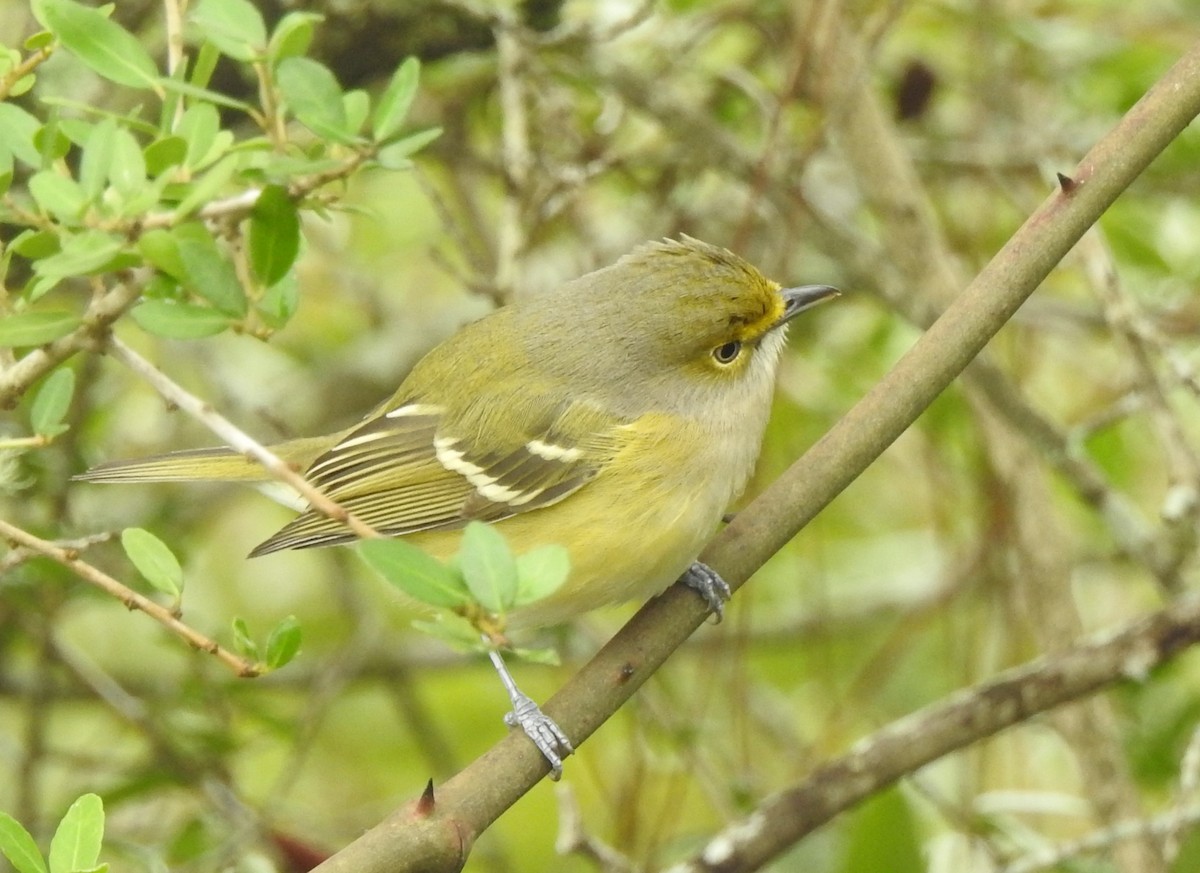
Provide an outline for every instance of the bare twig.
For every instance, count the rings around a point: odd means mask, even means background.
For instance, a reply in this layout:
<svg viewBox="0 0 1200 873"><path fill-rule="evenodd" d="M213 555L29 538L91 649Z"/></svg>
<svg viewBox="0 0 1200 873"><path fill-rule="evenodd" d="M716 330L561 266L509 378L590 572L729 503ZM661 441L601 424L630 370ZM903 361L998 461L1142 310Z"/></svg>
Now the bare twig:
<svg viewBox="0 0 1200 873"><path fill-rule="evenodd" d="M261 674L261 667L232 653L176 617L170 610L134 591L102 571L78 558L76 553L53 542L43 540L5 521L0 519L0 536L22 547L36 552L55 561L74 572L78 577L118 599L130 609L140 610L186 641L195 648L213 655L241 677L253 677Z"/></svg>
<svg viewBox="0 0 1200 873"><path fill-rule="evenodd" d="M340 522L362 539L381 536L378 532L311 484L287 463L232 423L208 404L183 388L118 338L112 337L109 344L112 354L146 381L166 399L198 420L236 451L256 460L273 476L296 490L309 504L312 509Z"/></svg>

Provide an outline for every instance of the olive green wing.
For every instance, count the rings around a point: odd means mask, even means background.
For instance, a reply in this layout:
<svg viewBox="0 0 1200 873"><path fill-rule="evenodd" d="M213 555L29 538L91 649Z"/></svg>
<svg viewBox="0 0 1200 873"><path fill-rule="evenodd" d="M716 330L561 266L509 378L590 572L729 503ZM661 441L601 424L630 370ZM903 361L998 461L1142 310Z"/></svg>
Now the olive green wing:
<svg viewBox="0 0 1200 873"><path fill-rule="evenodd" d="M494 408L483 404L453 416L439 405L417 401L398 402L378 411L311 464L305 477L335 501L382 534L396 537L416 532L459 528L471 520L496 521L555 503L574 492L598 475L615 451L624 421L587 401L535 402L523 422L517 422L506 437L497 437L481 409ZM290 548L306 548L351 542L357 538L343 524L308 510L251 552L255 556Z"/></svg>

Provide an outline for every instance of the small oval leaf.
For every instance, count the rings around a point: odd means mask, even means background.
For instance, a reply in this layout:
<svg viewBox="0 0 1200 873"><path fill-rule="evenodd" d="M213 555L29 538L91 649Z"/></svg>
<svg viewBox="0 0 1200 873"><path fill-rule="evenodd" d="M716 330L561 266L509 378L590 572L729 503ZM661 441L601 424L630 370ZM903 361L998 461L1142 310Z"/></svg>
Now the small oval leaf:
<svg viewBox="0 0 1200 873"><path fill-rule="evenodd" d="M133 309L130 314L135 322L148 333L172 339L198 339L220 333L229 327L231 320L227 315L209 307L164 300L146 300Z"/></svg>
<svg viewBox="0 0 1200 873"><path fill-rule="evenodd" d="M5 812L0 812L0 852L12 865L18 873L48 873L48 869L34 840L21 824Z"/></svg>
<svg viewBox="0 0 1200 873"><path fill-rule="evenodd" d="M513 606L517 596L518 580L517 565L506 539L495 527L481 522L473 521L466 526L459 555L459 560L465 582L474 597L484 608L493 613L503 613Z"/></svg>
<svg viewBox="0 0 1200 873"><path fill-rule="evenodd" d="M418 601L436 607L455 608L470 602L470 594L461 578L454 571L414 545L399 539L376 538L361 541L355 546L361 558L387 581Z"/></svg>
<svg viewBox="0 0 1200 873"><path fill-rule="evenodd" d="M264 286L271 287L285 276L291 268L299 252L300 238L300 224L296 207L284 187L277 185L269 185L264 188L251 212L248 238L250 264L255 275Z"/></svg>
<svg viewBox="0 0 1200 873"><path fill-rule="evenodd" d="M0 347L25 347L43 345L51 342L71 332L81 323L80 317L74 313L58 310L26 312L0 318Z"/></svg>
<svg viewBox="0 0 1200 873"><path fill-rule="evenodd" d="M410 56L397 69L377 103L372 122L374 136L377 141L384 141L396 134L404 123L417 90L420 68L418 59Z"/></svg>
<svg viewBox="0 0 1200 873"><path fill-rule="evenodd" d="M154 88L159 73L149 54L138 39L107 16L97 10L69 0L33 0L32 9L39 22L56 36L67 50L76 56L96 73L118 84L136 88Z"/></svg>
<svg viewBox="0 0 1200 873"><path fill-rule="evenodd" d="M535 548L524 554L517 557L518 588L515 605L522 606L548 596L558 590L568 578L570 567L569 551L564 547L556 544L549 544Z"/></svg>
<svg viewBox="0 0 1200 873"><path fill-rule="evenodd" d="M285 618L273 629L268 639L266 651L266 664L271 669L277 669L289 663L298 652L302 641L302 630L294 615Z"/></svg>
<svg viewBox="0 0 1200 873"><path fill-rule="evenodd" d="M140 528L128 528L121 533L121 541L126 554L141 574L158 590L175 597L179 597L183 584L183 573L179 562L166 544L149 532Z"/></svg>
<svg viewBox="0 0 1200 873"><path fill-rule="evenodd" d="M81 796L71 805L63 817L51 841L48 858L50 870L54 873L69 873L92 870L96 867L102 843L104 830L104 814L102 801L99 796L89 793Z"/></svg>
<svg viewBox="0 0 1200 873"><path fill-rule="evenodd" d="M31 427L35 433L47 437L55 437L68 429L62 422L71 404L75 383L74 372L66 367L60 367L48 376L39 388L33 401L30 413Z"/></svg>

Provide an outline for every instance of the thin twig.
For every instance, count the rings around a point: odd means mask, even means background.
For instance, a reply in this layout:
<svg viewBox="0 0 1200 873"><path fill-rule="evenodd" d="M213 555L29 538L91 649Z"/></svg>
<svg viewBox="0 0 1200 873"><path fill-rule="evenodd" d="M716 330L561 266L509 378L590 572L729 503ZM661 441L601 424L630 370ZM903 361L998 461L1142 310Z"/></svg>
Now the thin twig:
<svg viewBox="0 0 1200 873"><path fill-rule="evenodd" d="M327 496L274 453L255 440L219 413L213 407L185 389L119 339L113 336L108 344L113 355L147 382L167 400L198 420L236 451L259 462L269 474L295 489L308 503L311 509L343 524L360 538L373 538L381 536L376 530Z"/></svg>
<svg viewBox="0 0 1200 873"><path fill-rule="evenodd" d="M262 672L259 665L236 655L176 617L170 610L136 592L97 568L79 559L74 551L37 537L0 519L0 536L16 544L53 560L74 572L77 576L121 601L127 608L140 610L186 641L195 648L213 655L241 677L255 677Z"/></svg>

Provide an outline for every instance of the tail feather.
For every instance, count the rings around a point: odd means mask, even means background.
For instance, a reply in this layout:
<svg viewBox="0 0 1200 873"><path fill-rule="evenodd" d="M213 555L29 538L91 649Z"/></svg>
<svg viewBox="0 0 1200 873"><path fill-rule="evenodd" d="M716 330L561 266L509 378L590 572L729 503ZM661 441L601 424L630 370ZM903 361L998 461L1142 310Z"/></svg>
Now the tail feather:
<svg viewBox="0 0 1200 873"><path fill-rule="evenodd" d="M195 480L230 481L259 481L271 478L261 464L227 447L179 451L149 457L111 461L100 464L73 478L78 480L102 483L165 482Z"/></svg>

